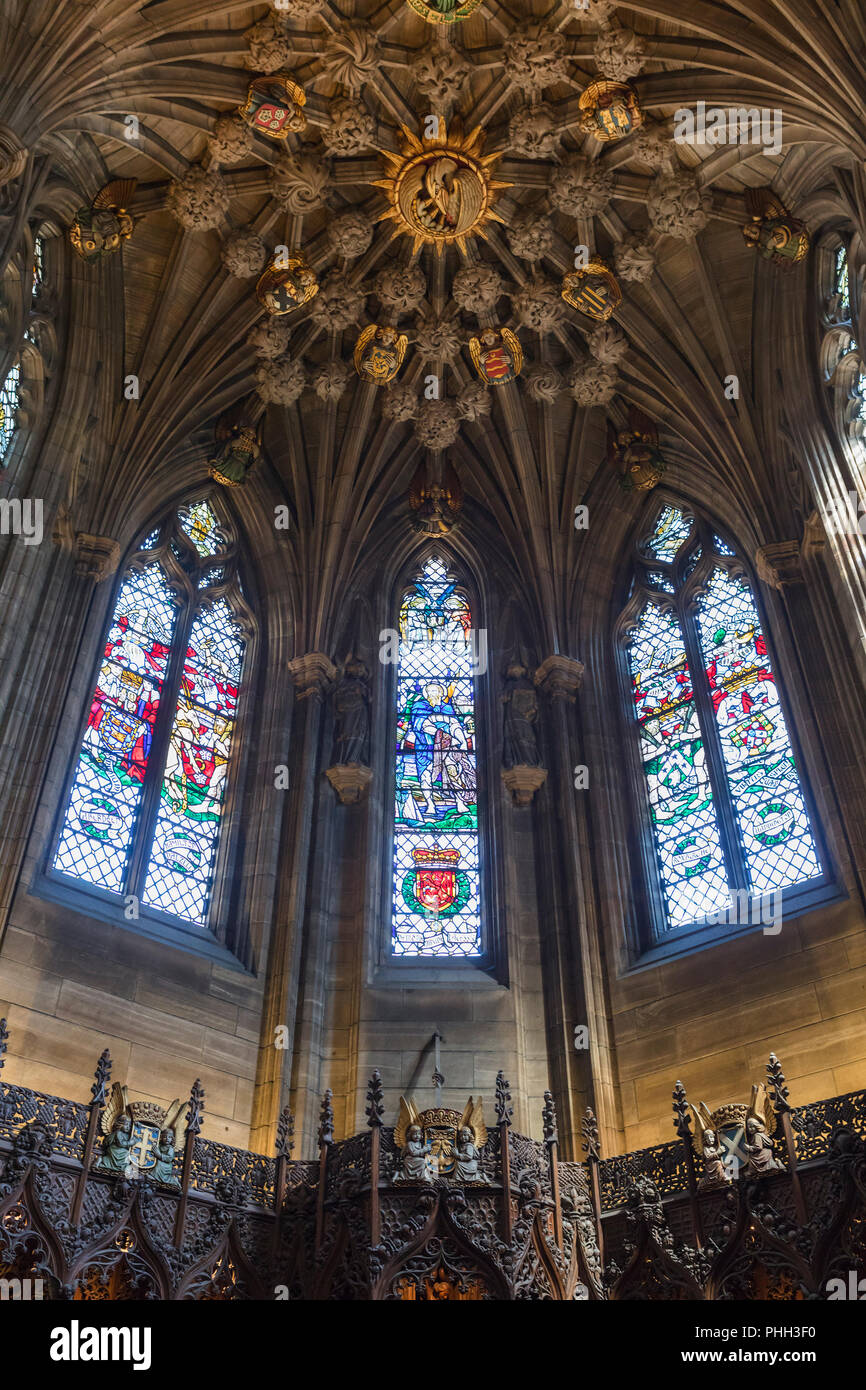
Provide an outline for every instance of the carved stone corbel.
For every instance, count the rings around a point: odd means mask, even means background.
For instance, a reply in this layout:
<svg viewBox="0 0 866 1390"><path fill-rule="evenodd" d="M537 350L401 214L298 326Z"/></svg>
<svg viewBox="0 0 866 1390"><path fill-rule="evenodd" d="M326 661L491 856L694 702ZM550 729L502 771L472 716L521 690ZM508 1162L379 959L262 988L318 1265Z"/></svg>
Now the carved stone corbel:
<svg viewBox="0 0 866 1390"><path fill-rule="evenodd" d="M548 773L546 768L524 764L501 769L501 776L503 783L511 795L513 804L520 807L530 805L536 793L547 779Z"/></svg>
<svg viewBox="0 0 866 1390"><path fill-rule="evenodd" d="M79 576L92 579L97 584L116 573L120 560L120 543L111 537L76 531L73 548L75 573Z"/></svg>
<svg viewBox="0 0 866 1390"><path fill-rule="evenodd" d="M320 652L310 652L291 660L288 664L298 700L310 698L322 700L332 685L338 670L327 656Z"/></svg>
<svg viewBox="0 0 866 1390"><path fill-rule="evenodd" d="M757 573L762 580L774 588L781 591L784 587L803 582L800 542L793 540L772 543L758 548L755 554L755 562Z"/></svg>
<svg viewBox="0 0 866 1390"><path fill-rule="evenodd" d="M554 654L545 659L536 670L534 677L535 685L552 699L563 699L570 703L575 703L577 692L581 686L585 668L583 663L560 654Z"/></svg>
<svg viewBox="0 0 866 1390"><path fill-rule="evenodd" d="M356 804L364 799L373 777L372 768L359 764L336 764L325 770L325 775L336 793L341 804L346 805Z"/></svg>

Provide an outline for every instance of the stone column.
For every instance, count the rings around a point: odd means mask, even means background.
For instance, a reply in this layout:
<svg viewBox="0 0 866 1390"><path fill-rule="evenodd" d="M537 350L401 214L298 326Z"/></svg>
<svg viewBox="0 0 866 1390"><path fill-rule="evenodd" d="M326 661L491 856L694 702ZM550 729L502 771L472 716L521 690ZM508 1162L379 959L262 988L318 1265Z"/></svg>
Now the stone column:
<svg viewBox="0 0 866 1390"><path fill-rule="evenodd" d="M296 690L289 759L291 803L284 821L280 890L269 954L256 1085L251 1126L251 1147L269 1153L274 1145L280 1112L289 1103L296 1044L301 963L307 905L310 850L323 703L337 670L325 653L311 652L289 662L289 671ZM300 1121L298 1137L301 1157L312 1152L313 1135L308 1132L307 1116L293 1107ZM277 1029L285 1028L286 1048L276 1048Z"/></svg>
<svg viewBox="0 0 866 1390"><path fill-rule="evenodd" d="M546 981L551 1078L556 1092L564 1157L579 1157L582 1114L591 1105L604 1125L616 1130L616 1115L612 1050L606 1009L600 933L593 893L588 890L589 839L587 827L589 790L575 787L575 768L579 761L576 698L584 677L583 663L557 653L542 662L535 673L535 683L547 700L544 722L550 780L539 827L542 839L540 862L551 867L543 911L542 947ZM580 1025L587 1029L588 1047L576 1050L574 1029Z"/></svg>

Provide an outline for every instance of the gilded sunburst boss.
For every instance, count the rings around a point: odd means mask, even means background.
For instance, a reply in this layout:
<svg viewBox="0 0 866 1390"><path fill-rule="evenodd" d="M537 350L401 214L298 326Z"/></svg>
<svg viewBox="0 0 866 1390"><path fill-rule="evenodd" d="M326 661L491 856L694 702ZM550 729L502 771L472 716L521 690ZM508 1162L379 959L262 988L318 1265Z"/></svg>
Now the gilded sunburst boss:
<svg viewBox="0 0 866 1390"><path fill-rule="evenodd" d="M452 23L461 21L473 13L480 6L481 0L463 0L463 4L455 0L408 0L411 9L421 16L429 23Z"/></svg>
<svg viewBox="0 0 866 1390"><path fill-rule="evenodd" d="M391 219L396 225L394 236L402 232L413 238L413 252L425 244L434 245L439 253L451 242L465 252L467 238L476 235L486 236L485 227L491 221L504 221L491 207L496 191L511 185L493 180L491 170L499 154L482 155L484 134L480 125L465 137L456 125L449 132L440 118L438 135L418 137L403 125L403 149L400 155L385 151L386 177L371 182L385 191L390 206L379 220Z"/></svg>

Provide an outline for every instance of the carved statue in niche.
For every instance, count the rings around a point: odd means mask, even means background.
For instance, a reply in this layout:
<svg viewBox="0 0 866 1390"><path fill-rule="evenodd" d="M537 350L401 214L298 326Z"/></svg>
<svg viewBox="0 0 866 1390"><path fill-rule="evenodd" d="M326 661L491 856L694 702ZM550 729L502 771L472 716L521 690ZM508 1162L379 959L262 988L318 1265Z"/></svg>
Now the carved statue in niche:
<svg viewBox="0 0 866 1390"><path fill-rule="evenodd" d="M537 745L535 726L538 716L537 694L527 668L517 660L509 664L506 672L505 691L501 698L505 707L503 761L505 767L525 766L540 767L540 757Z"/></svg>
<svg viewBox="0 0 866 1390"><path fill-rule="evenodd" d="M356 764L367 765L369 757L370 703L369 670L364 662L353 655L345 662L343 675L336 687L333 699L335 722L333 761L339 765Z"/></svg>

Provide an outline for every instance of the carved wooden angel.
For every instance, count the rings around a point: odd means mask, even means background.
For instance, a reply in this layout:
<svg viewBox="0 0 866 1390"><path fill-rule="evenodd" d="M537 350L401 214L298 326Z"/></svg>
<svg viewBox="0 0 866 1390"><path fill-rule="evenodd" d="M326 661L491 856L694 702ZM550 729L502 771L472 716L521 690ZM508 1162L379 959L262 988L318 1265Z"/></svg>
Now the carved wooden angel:
<svg viewBox="0 0 866 1390"><path fill-rule="evenodd" d="M96 1165L97 1170L131 1176L135 1166L130 1152L133 1142L133 1120L129 1109L128 1088L115 1081L107 1104L101 1116L101 1130L106 1137L102 1154Z"/></svg>
<svg viewBox="0 0 866 1390"><path fill-rule="evenodd" d="M454 1161L453 1179L462 1183L487 1183L487 1179L480 1169L480 1150L487 1141L487 1129L484 1122L482 1097L475 1103L471 1095L461 1118L456 1143L452 1146L450 1154Z"/></svg>
<svg viewBox="0 0 866 1390"><path fill-rule="evenodd" d="M399 1117L395 1132L395 1143L402 1152L401 1160L394 1177L394 1182L432 1182L438 1174L432 1154L432 1141L425 1138L419 1115L414 1102L401 1096Z"/></svg>
<svg viewBox="0 0 866 1390"><path fill-rule="evenodd" d="M695 1128L693 1136L693 1147L703 1163L703 1172L698 1183L698 1191L714 1190L727 1185L730 1180L724 1166L723 1156L712 1115L705 1103L701 1102L697 1109L693 1104L689 1105L695 1117Z"/></svg>
<svg viewBox="0 0 866 1390"><path fill-rule="evenodd" d="M773 1147L770 1135L775 1128L775 1114L764 1084L752 1084L751 1103L746 1117L745 1134L746 1147L749 1157L745 1170L745 1176L752 1178L759 1178L782 1170L782 1166L773 1155Z"/></svg>

